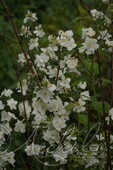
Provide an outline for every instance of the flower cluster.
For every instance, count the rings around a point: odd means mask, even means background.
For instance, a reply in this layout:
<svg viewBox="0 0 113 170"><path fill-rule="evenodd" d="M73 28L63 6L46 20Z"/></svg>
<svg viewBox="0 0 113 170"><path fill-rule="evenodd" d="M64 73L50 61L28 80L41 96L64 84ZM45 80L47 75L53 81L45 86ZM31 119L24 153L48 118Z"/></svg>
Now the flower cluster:
<svg viewBox="0 0 113 170"><path fill-rule="evenodd" d="M102 2L106 4L109 3L109 0L102 0Z"/></svg>
<svg viewBox="0 0 113 170"><path fill-rule="evenodd" d="M0 168L4 168L8 162L14 166L16 161L16 156L18 149L10 151L6 149L3 153L1 147L5 143L8 135L11 135L14 139L22 137L22 148L24 145L23 154L31 158L34 156L37 160L42 158L48 159L44 163L45 165L54 164L63 164L67 162L69 158L73 160L85 168L94 167L92 166L104 168L104 164L106 164L106 149L105 140L106 136L103 132L98 135L98 129L95 136L91 136L92 138L96 137L96 142L92 145L89 141L86 145L87 134L85 139L79 141L78 136L82 135L78 128L80 123L83 124L82 118L87 121L87 110L87 105L91 100L86 79L81 79L82 75L82 68L80 71L79 54L85 52L87 56L95 54L97 50L103 51L105 47L109 47L108 51L112 51L113 45L112 36L104 26L107 24L111 24L111 22L103 13L94 9L90 11L94 20L104 20L103 28L97 31L96 29L91 27L87 28L82 28L82 34L81 38L82 42L80 45L74 38L73 30L64 31L60 30L56 36L50 35L47 37L41 25L35 25L37 18L36 14L28 10L23 22L21 33L18 35L24 39L27 44L25 42L25 51L21 51L18 55L18 60L19 70L27 70L26 77L20 74L20 79L14 92L9 89L5 89L1 92L0 99L0 116L1 120L0 139L0 146L1 152L0 159ZM105 123L107 127L113 119L113 109L112 107L105 119ZM77 127L71 125L72 117L77 117L81 121L73 123L77 123ZM113 140L113 136L110 134L110 145ZM32 69L28 72L28 65ZM78 147L78 143L82 144L80 148ZM108 4L108 1L102 1ZM85 66L88 72L92 75L88 70L86 66Z"/></svg>
<svg viewBox="0 0 113 170"><path fill-rule="evenodd" d="M99 11L95 9L91 10L90 12L94 20L103 19L104 21L105 26L107 24L108 27L111 23L111 20L105 15L104 14L104 13Z"/></svg>
<svg viewBox="0 0 113 170"><path fill-rule="evenodd" d="M48 46L44 47L40 47L40 42L42 42L45 35L41 25L35 26L34 30L30 30L30 22L33 22L37 20L37 16L29 11L28 12L24 20L24 24L28 24L22 26L22 31L20 35L28 40L28 48L26 54L28 59L26 62L25 54L21 52L18 56L18 62L21 68L27 68L27 62L29 61L34 71L34 74L30 72L26 79L22 79L18 84L16 89L16 93L24 96L24 101L19 100L17 101L13 96L13 91L9 89L1 92L0 111L1 109L1 121L3 125L7 128L10 134L17 133L23 134L28 133L29 123L33 131L37 129L37 133L41 133L40 139L36 145L33 141L26 145L25 151L28 156L32 156L33 155L38 156L43 153L45 149L49 145L55 144L56 148L52 153L51 151L52 156L56 162L63 163L67 161L67 156L73 152L72 147L73 149L72 141L76 144L76 135L70 136L66 143L62 146L61 142L64 135L65 131L68 127L67 125L70 119L70 114L74 114L82 112L86 110L85 106L90 99L89 92L86 88L86 82L79 82L74 88L72 85L76 78L82 76L78 69L78 59L70 53L77 46L73 37L73 33L71 30L65 31L60 30L57 37L49 35L48 40ZM2 135L4 136L8 132L4 130ZM33 50L33 56L28 52ZM72 78L70 77L72 74L76 75ZM41 141L43 141L43 145L40 145ZM14 153L12 158L10 155L10 159L13 159ZM67 98L68 94L71 98ZM38 83L36 80L38 77ZM13 127L11 123L11 122L13 122Z"/></svg>
<svg viewBox="0 0 113 170"><path fill-rule="evenodd" d="M97 44L97 39L91 38L95 36L96 32L90 27L91 28L82 29L82 39L85 39L85 42L82 43L82 47L79 48L79 52L81 53L85 51L86 54L89 55L94 54L97 49L99 48L99 44Z"/></svg>

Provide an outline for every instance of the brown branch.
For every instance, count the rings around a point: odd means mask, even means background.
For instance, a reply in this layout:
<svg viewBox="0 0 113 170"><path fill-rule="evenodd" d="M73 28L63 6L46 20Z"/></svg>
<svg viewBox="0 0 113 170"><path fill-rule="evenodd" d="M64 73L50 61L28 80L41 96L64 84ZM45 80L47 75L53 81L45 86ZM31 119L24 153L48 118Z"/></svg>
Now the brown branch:
<svg viewBox="0 0 113 170"><path fill-rule="evenodd" d="M26 125L26 129L28 137L29 137L28 126L28 122L26 109L24 97L23 92L22 84L22 80L19 68L17 67L18 70L17 71L19 76L20 88L22 96L22 101L25 115Z"/></svg>
<svg viewBox="0 0 113 170"><path fill-rule="evenodd" d="M23 157L20 151L19 150L20 157L23 163L23 168L27 170L28 169L25 162Z"/></svg>
<svg viewBox="0 0 113 170"><path fill-rule="evenodd" d="M102 101L103 112L104 126L105 138L107 150L107 162L105 166L105 169L109 169L110 167L110 170L112 170L111 160L110 145L110 133L109 129L110 131L109 127L107 130L107 127L105 117L105 100L104 91L102 78L101 67L100 56L98 50L97 53L97 57L98 63L99 73L100 87L101 87Z"/></svg>
<svg viewBox="0 0 113 170"><path fill-rule="evenodd" d="M113 106L113 47L112 50L112 54L111 58L112 56L111 61L111 82L112 80L111 89L111 97L110 104L112 108Z"/></svg>
<svg viewBox="0 0 113 170"><path fill-rule="evenodd" d="M77 55L76 58L78 58L78 59L80 63L86 70L89 75L95 80L97 78L92 74L93 73L89 71L85 65Z"/></svg>
<svg viewBox="0 0 113 170"><path fill-rule="evenodd" d="M40 77L36 67L36 64L34 63L33 56L31 53L31 50L30 52L27 42L26 44L27 48L30 59L31 62L38 76L40 83L41 85L41 77Z"/></svg>
<svg viewBox="0 0 113 170"><path fill-rule="evenodd" d="M15 34L15 35L17 39L21 49L23 53L29 67L31 71L35 76L36 74L36 73L32 66L30 61L29 60L25 50L24 50L21 39L20 39L19 35L15 22L14 22L12 13L10 12L8 7L5 3L4 0L0 0L0 1L4 8L7 13L8 16L13 27ZM40 84L38 74L37 77L36 81L38 84L40 88Z"/></svg>
<svg viewBox="0 0 113 170"><path fill-rule="evenodd" d="M61 48L59 46L58 55L58 66L57 73L56 80L55 84L57 85L57 81L59 76L60 66L60 60L61 56L60 51L61 53Z"/></svg>
<svg viewBox="0 0 113 170"><path fill-rule="evenodd" d="M79 0L82 5L87 12L91 15L90 10L84 2L84 0Z"/></svg>
<svg viewBox="0 0 113 170"><path fill-rule="evenodd" d="M24 98L22 84L22 80L19 68L18 67L13 61L11 52L12 51L14 55L14 52L12 48L11 47L11 51L9 45L8 44L8 43L5 38L5 33L4 35L4 39L3 39L8 51L9 51L9 55L11 58L16 71L19 77L20 87L22 98L23 106L25 115L26 125L26 129L27 135L29 138L28 127L28 123L26 110ZM1 38L3 37L1 36L0 36Z"/></svg>

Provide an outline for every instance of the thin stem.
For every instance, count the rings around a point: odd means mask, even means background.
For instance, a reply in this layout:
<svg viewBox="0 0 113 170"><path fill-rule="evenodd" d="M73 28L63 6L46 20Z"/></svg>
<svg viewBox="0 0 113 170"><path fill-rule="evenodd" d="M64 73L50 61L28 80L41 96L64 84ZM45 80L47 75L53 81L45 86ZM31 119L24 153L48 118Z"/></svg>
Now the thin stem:
<svg viewBox="0 0 113 170"><path fill-rule="evenodd" d="M60 67L60 63L61 53L61 48L59 46L58 55L58 66L57 73L56 80L55 84L57 85L57 81L59 76Z"/></svg>
<svg viewBox="0 0 113 170"><path fill-rule="evenodd" d="M22 84L22 80L21 76L20 71L17 65L14 64L12 57L11 58L13 63L15 67L15 69L19 77L20 86L22 98L23 106L25 115L26 123L26 128L28 138L29 136L28 129L27 126L28 128L28 123L26 110L24 98ZM7 48L9 52L9 55L12 56L10 51L10 47L8 45L7 41L5 40L5 36L4 39L4 43L5 43ZM12 48L11 50L13 53L14 55L14 52Z"/></svg>
<svg viewBox="0 0 113 170"><path fill-rule="evenodd" d="M20 152L19 152L21 160L22 160L24 168L27 170L28 169L24 160Z"/></svg>
<svg viewBox="0 0 113 170"><path fill-rule="evenodd" d="M21 75L19 69L20 68L16 68L19 70L17 70L18 72L20 85L21 95L22 93L22 99L23 107L25 115L26 125L26 129L28 137L29 137L28 126L28 122L26 108L24 98L22 84L22 80Z"/></svg>
<svg viewBox="0 0 113 170"><path fill-rule="evenodd" d="M102 102L103 112L104 126L105 138L107 150L107 164L105 166L106 170L107 169L111 168L109 169L112 170L111 160L110 145L110 133L108 128L108 132L107 130L106 126L107 128L107 126L105 118L105 101L104 90L103 86L101 69L100 56L98 51L97 53L98 66L99 70L99 77L101 90L102 98Z"/></svg>
<svg viewBox="0 0 113 170"><path fill-rule="evenodd" d="M8 16L10 20L14 30L16 38L17 38L18 42L23 53L29 67L31 71L35 76L36 74L36 73L32 66L30 61L29 60L25 50L24 50L21 39L20 39L19 35L15 22L14 22L12 13L10 12L8 7L5 3L4 0L0 0L0 1L4 8L7 13ZM37 74L37 79L36 80L40 88L40 84L38 75Z"/></svg>
<svg viewBox="0 0 113 170"><path fill-rule="evenodd" d="M92 74L93 73L89 71L85 65L77 55L76 58L78 58L78 59L80 63L86 70L89 75L95 80L97 78Z"/></svg>
<svg viewBox="0 0 113 170"><path fill-rule="evenodd" d="M38 72L35 64L33 58L32 60L32 55L30 51L27 43L26 44L27 48L29 56L30 56L30 60L34 68L36 73L37 73L40 83L41 85L41 80L40 82L41 79Z"/></svg>
<svg viewBox="0 0 113 170"><path fill-rule="evenodd" d="M79 0L82 5L87 12L91 15L90 12L90 10L84 2L84 0Z"/></svg>
<svg viewBox="0 0 113 170"><path fill-rule="evenodd" d="M112 108L113 104L113 47L112 50L112 54L111 58L112 56L111 61L111 82L112 80L111 89L111 97L110 104Z"/></svg>

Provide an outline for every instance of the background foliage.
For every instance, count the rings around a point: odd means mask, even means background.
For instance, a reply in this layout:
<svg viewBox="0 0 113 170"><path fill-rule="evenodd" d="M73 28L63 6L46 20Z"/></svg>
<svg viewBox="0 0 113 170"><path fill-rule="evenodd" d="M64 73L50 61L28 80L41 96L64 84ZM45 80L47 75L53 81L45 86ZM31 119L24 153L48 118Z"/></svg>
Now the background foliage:
<svg viewBox="0 0 113 170"><path fill-rule="evenodd" d="M38 22L42 24L45 32L49 34L53 33L57 33L59 29L65 30L72 29L75 34L81 34L81 28L88 25L88 24L85 19L85 17L89 17L88 14L83 8L81 2L78 0L70 0L72 1L66 0L47 0L49 1L43 0L39 1L35 0L29 1L31 0L12 0L14 1L7 0L7 4L12 12L14 16L15 21L19 31L21 28L22 22L27 10L29 9L32 11L37 13L38 19L37 23ZM8 18L4 12L2 7L0 5L0 47L1 45L0 52L0 68L1 72L0 77L0 87L1 91L4 87L7 88L13 88L17 85L16 84L18 78L15 66L16 61L18 53L20 49L17 45L17 43L13 31L11 24L9 22ZM86 0L87 5L94 8L96 4L97 5L98 1L99 0L95 1Z"/></svg>

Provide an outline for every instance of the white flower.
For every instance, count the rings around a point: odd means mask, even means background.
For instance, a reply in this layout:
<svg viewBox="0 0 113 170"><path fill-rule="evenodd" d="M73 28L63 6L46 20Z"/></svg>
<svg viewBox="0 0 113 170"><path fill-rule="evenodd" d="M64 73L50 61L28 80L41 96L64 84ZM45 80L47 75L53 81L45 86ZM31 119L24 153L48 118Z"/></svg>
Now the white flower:
<svg viewBox="0 0 113 170"><path fill-rule="evenodd" d="M44 54L45 52L45 55L50 57L52 59L56 59L57 61L58 57L56 56L55 49L49 46L50 47L45 48L41 48L41 50Z"/></svg>
<svg viewBox="0 0 113 170"><path fill-rule="evenodd" d="M107 51L110 53L112 53L112 47L109 47Z"/></svg>
<svg viewBox="0 0 113 170"><path fill-rule="evenodd" d="M81 98L80 100L79 98L78 103L73 109L75 112L75 109L78 113L83 112L87 109L84 107L85 103Z"/></svg>
<svg viewBox="0 0 113 170"><path fill-rule="evenodd" d="M20 36L24 36L27 37L31 35L32 35L30 31L30 27L28 26L26 26L22 25L21 32Z"/></svg>
<svg viewBox="0 0 113 170"><path fill-rule="evenodd" d="M10 125L8 121L7 123L3 124L4 125L0 127L0 129L4 134L8 134L12 131L12 127L11 129Z"/></svg>
<svg viewBox="0 0 113 170"><path fill-rule="evenodd" d="M0 101L0 110L3 110L4 108L4 103L3 105L2 101Z"/></svg>
<svg viewBox="0 0 113 170"><path fill-rule="evenodd" d="M36 95L37 95L37 97L41 98L45 103L50 102L50 100L52 96L52 92L48 91L50 90L44 89L42 89L38 91Z"/></svg>
<svg viewBox="0 0 113 170"><path fill-rule="evenodd" d="M4 91L2 91L1 96L11 97L11 94L14 92L12 90L8 89L4 89Z"/></svg>
<svg viewBox="0 0 113 170"><path fill-rule="evenodd" d="M80 82L78 85L79 88L84 89L86 88L86 82Z"/></svg>
<svg viewBox="0 0 113 170"><path fill-rule="evenodd" d="M58 69L56 68L51 68L51 66L49 66L47 67L48 71L47 73L50 79L51 78L58 76L57 75L57 73ZM61 77L63 73L61 72L63 71L59 70L59 74L58 77Z"/></svg>
<svg viewBox="0 0 113 170"><path fill-rule="evenodd" d="M23 95L26 95L27 89L28 91L28 87L27 80L25 79L22 80L22 85Z"/></svg>
<svg viewBox="0 0 113 170"><path fill-rule="evenodd" d="M61 29L59 32L59 37L57 39L60 45L67 48L68 51L71 51L74 47L75 49L76 45L74 39L72 38L73 34L74 33L70 30L69 30L65 32L64 33Z"/></svg>
<svg viewBox="0 0 113 170"><path fill-rule="evenodd" d="M113 143L113 135L110 135L110 142Z"/></svg>
<svg viewBox="0 0 113 170"><path fill-rule="evenodd" d="M89 91L83 91L85 92L81 92L80 95L82 100L90 100Z"/></svg>
<svg viewBox="0 0 113 170"><path fill-rule="evenodd" d="M43 145L42 146L37 144L36 146L35 144L35 153L37 156L41 153L45 151L42 150L46 147Z"/></svg>
<svg viewBox="0 0 113 170"><path fill-rule="evenodd" d="M31 111L31 106L30 106L28 101L24 101L24 103L23 102L19 104L19 111L21 116L25 116L25 112L28 120L29 119ZM24 106L25 104L25 109L24 111Z"/></svg>
<svg viewBox="0 0 113 170"><path fill-rule="evenodd" d="M52 91L56 90L56 86L53 84L49 83L47 84L48 90L52 92Z"/></svg>
<svg viewBox="0 0 113 170"><path fill-rule="evenodd" d="M32 12L28 10L26 16L27 17L25 17L23 22L26 23L29 21L33 21L34 22L37 20L36 13L32 13Z"/></svg>
<svg viewBox="0 0 113 170"><path fill-rule="evenodd" d="M60 139L60 137L59 133L55 130L46 130L48 131L44 131L43 133L44 137L43 135L44 139L44 140L48 141L50 144L54 143L56 143L54 142L59 143Z"/></svg>
<svg viewBox="0 0 113 170"><path fill-rule="evenodd" d="M40 98L37 102L37 98L33 98L33 101L32 106L34 110L34 112L39 112L43 114L45 114L45 113L48 108L47 104L42 100Z"/></svg>
<svg viewBox="0 0 113 170"><path fill-rule="evenodd" d="M35 65L36 63L37 67L41 68L39 67L45 67L45 65L49 60L49 56L45 56L47 55L44 53L39 54L41 55L36 54L35 57Z"/></svg>
<svg viewBox="0 0 113 170"><path fill-rule="evenodd" d="M94 19L104 18L104 16L103 12L100 12L95 9L94 9L90 11L91 14Z"/></svg>
<svg viewBox="0 0 113 170"><path fill-rule="evenodd" d="M100 36L97 38L100 39L107 40L112 37L108 32L107 30L103 30L105 31L100 31Z"/></svg>
<svg viewBox="0 0 113 170"><path fill-rule="evenodd" d="M112 23L110 19L106 16L105 17L105 21L104 25L108 26Z"/></svg>
<svg viewBox="0 0 113 170"><path fill-rule="evenodd" d="M113 108L109 110L109 116L111 116L112 121L113 119Z"/></svg>
<svg viewBox="0 0 113 170"><path fill-rule="evenodd" d="M3 143L4 140L5 142L4 133L0 128L0 148Z"/></svg>
<svg viewBox="0 0 113 170"><path fill-rule="evenodd" d="M87 55L89 55L94 54L94 53L99 47L98 43L97 45L97 40L92 38L86 38L84 43L82 43L83 46L79 48L79 52L81 53L85 51Z"/></svg>
<svg viewBox="0 0 113 170"><path fill-rule="evenodd" d="M61 131L62 128L66 127L66 122L65 124L66 120L62 118L60 118L60 117L56 115L56 117L55 115L52 121L52 123L55 129L59 131Z"/></svg>
<svg viewBox="0 0 113 170"><path fill-rule="evenodd" d="M22 53L18 55L18 62L21 63L26 63L26 61L25 57L23 53ZM27 54L27 58L29 59L30 58Z"/></svg>
<svg viewBox="0 0 113 170"><path fill-rule="evenodd" d="M33 122L32 120L32 124L38 126L36 125L40 125L40 123L43 123L47 121L47 116L45 114L36 112L37 111L33 111L32 115L33 113L35 115L34 120Z"/></svg>
<svg viewBox="0 0 113 170"><path fill-rule="evenodd" d="M21 121L18 120L16 124L15 125L15 129L14 127L15 132L25 133L26 129L26 125Z"/></svg>
<svg viewBox="0 0 113 170"><path fill-rule="evenodd" d="M73 36L73 34L72 30L67 30L69 31L64 32L61 30L60 29L59 34L61 37L61 39L65 37L69 38Z"/></svg>
<svg viewBox="0 0 113 170"><path fill-rule="evenodd" d="M17 101L16 101L12 98L8 100L7 99L7 104L10 108L12 111L13 109L16 110Z"/></svg>
<svg viewBox="0 0 113 170"><path fill-rule="evenodd" d="M110 117L108 116L106 117L105 118L105 119L108 125L109 125L110 121Z"/></svg>
<svg viewBox="0 0 113 170"><path fill-rule="evenodd" d="M29 46L29 50L33 50L33 49L38 47L39 46L38 39L39 38L34 38L36 39L30 39Z"/></svg>
<svg viewBox="0 0 113 170"><path fill-rule="evenodd" d="M90 27L89 28L83 29L82 30L82 39L89 37L91 37L95 36L96 32Z"/></svg>
<svg viewBox="0 0 113 170"><path fill-rule="evenodd" d="M93 166L98 163L99 163L99 161L95 156L91 155L90 155L85 158L86 164L85 168L87 168L91 166Z"/></svg>
<svg viewBox="0 0 113 170"><path fill-rule="evenodd" d="M100 135L96 135L97 140L102 141L100 140L104 140L104 136L103 138L102 133L98 134Z"/></svg>
<svg viewBox="0 0 113 170"><path fill-rule="evenodd" d="M22 89L23 95L26 95L27 89L28 91L28 86L27 81L28 80L24 79L22 81ZM18 92L21 92L21 86L19 81L18 86L19 89Z"/></svg>
<svg viewBox="0 0 113 170"><path fill-rule="evenodd" d="M103 3L109 3L109 0L102 0Z"/></svg>
<svg viewBox="0 0 113 170"><path fill-rule="evenodd" d="M1 116L1 121L8 121L8 123L11 119L12 118L16 119L15 115L14 114L10 112L2 111Z"/></svg>
<svg viewBox="0 0 113 170"><path fill-rule="evenodd" d="M66 63L68 67L70 72L77 73L79 76L80 74L81 73L77 70L78 60L79 59L74 59L74 57L71 58L66 61ZM65 59L64 58L64 60L65 60Z"/></svg>
<svg viewBox="0 0 113 170"><path fill-rule="evenodd" d="M61 100L51 100L50 104L49 111L52 112L58 111L59 107L59 104L63 105L62 104L60 101Z"/></svg>
<svg viewBox="0 0 113 170"><path fill-rule="evenodd" d="M61 69L62 67L64 69L66 64L65 60L60 60L59 64Z"/></svg>
<svg viewBox="0 0 113 170"><path fill-rule="evenodd" d="M6 159L10 164L14 165L15 161L14 159L15 153L13 152L9 152L11 153L8 153L5 155Z"/></svg>
<svg viewBox="0 0 113 170"><path fill-rule="evenodd" d="M107 45L111 47L113 47L113 41L111 41L107 39L106 42Z"/></svg>
<svg viewBox="0 0 113 170"><path fill-rule="evenodd" d="M48 71L47 74L48 74L50 78L56 77L57 75L57 68L53 68L52 70L51 66L49 66L47 67Z"/></svg>
<svg viewBox="0 0 113 170"><path fill-rule="evenodd" d="M65 78L63 75L62 80L59 80L58 83L61 87L68 88L70 88L70 84L69 84L71 80L70 78Z"/></svg>
<svg viewBox="0 0 113 170"><path fill-rule="evenodd" d="M55 36L51 35L49 35L48 37L49 43L50 41L49 47L51 47L54 51L58 51L58 45L57 47L58 43L58 40Z"/></svg>
<svg viewBox="0 0 113 170"><path fill-rule="evenodd" d="M62 150L64 149L61 148L59 149L57 149L54 153L53 151L53 155L52 153L54 159L56 160L54 161L58 161L56 162L60 161L60 163L64 163L65 162L66 164L67 160L66 159L68 155L68 152Z"/></svg>
<svg viewBox="0 0 113 170"><path fill-rule="evenodd" d="M32 144L27 146L26 145L25 152L27 152L27 155L30 156L31 156L35 154L35 147L34 143L30 143Z"/></svg>
<svg viewBox="0 0 113 170"><path fill-rule="evenodd" d="M37 145L33 143L31 143L31 145L26 146L25 151L26 153L27 151L27 155L30 156L35 155L39 155L41 151L44 147L45 146L38 145L37 143Z"/></svg>
<svg viewBox="0 0 113 170"><path fill-rule="evenodd" d="M104 19L104 25L109 26L107 25L111 24L111 21L106 15L105 16L103 12L100 12L95 9L94 9L90 11L92 16L94 20L99 19Z"/></svg>
<svg viewBox="0 0 113 170"><path fill-rule="evenodd" d="M36 26L35 29L34 34L36 34L36 36L41 37L43 37L45 34L42 28L42 25L38 25L40 26Z"/></svg>
<svg viewBox="0 0 113 170"><path fill-rule="evenodd" d="M60 44L65 47L66 47L68 51L70 51L76 47L77 45L75 43L74 39L72 37L70 41L65 41L67 42Z"/></svg>
<svg viewBox="0 0 113 170"><path fill-rule="evenodd" d="M66 119L68 119L68 114L64 108L66 105L64 107L63 104L60 98L58 96L56 101L55 98L53 101L52 99L49 105L49 107L48 107L50 112L54 112L54 115L58 115L64 117Z"/></svg>
<svg viewBox="0 0 113 170"><path fill-rule="evenodd" d="M78 63L78 59L71 58L73 59L68 60L66 63L68 67L68 68L73 69L75 69L76 68Z"/></svg>

